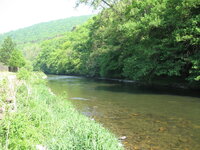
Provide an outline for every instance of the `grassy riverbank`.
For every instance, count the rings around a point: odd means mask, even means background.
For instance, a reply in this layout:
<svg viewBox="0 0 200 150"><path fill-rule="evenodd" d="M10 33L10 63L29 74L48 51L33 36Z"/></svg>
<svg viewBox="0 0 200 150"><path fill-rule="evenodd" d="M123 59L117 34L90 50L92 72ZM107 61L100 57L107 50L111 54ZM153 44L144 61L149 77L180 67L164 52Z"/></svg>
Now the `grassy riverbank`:
<svg viewBox="0 0 200 150"><path fill-rule="evenodd" d="M81 150L85 149L90 150L113 150L124 149L121 147L117 138L106 129L99 124L92 120L78 113L70 103L62 98L55 96L51 92L46 86L41 74L35 74L28 77L26 81L20 81L16 87L17 91L16 95L17 103L17 111L12 113L6 112L3 120L0 120L0 149L18 149L22 150L29 149L35 149L41 147L48 149L77 150ZM6 81L1 83L1 88L5 86ZM1 101L4 101L3 97L1 97Z"/></svg>

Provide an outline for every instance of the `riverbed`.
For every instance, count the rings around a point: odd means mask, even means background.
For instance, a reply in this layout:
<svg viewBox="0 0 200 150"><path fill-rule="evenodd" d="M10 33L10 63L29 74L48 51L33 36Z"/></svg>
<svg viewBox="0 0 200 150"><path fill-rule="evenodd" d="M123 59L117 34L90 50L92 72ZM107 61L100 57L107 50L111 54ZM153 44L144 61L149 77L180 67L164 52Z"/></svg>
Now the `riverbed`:
<svg viewBox="0 0 200 150"><path fill-rule="evenodd" d="M101 80L74 76L52 76L48 76L48 85L55 94L64 96L66 100L70 100L79 112L95 120L101 124L119 137L123 138L122 143L125 145L126 149L134 150L200 150L200 93L183 89L174 89L158 87L149 87L127 82L124 83L116 81Z"/></svg>

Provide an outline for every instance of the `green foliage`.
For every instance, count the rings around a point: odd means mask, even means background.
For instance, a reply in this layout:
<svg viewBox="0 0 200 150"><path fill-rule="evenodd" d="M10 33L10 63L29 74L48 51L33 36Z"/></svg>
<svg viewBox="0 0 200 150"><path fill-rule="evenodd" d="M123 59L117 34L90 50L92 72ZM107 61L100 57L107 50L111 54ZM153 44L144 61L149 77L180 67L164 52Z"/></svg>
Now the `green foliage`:
<svg viewBox="0 0 200 150"><path fill-rule="evenodd" d="M67 33L65 36L45 41L41 44L41 51L34 66L36 70L39 68L43 71L47 73L62 74L78 74L85 70L86 69L81 67L85 67L82 61L80 60L87 59L85 54L88 54L87 50L83 50L82 47L85 47L88 37L88 33L87 24L86 24L82 27L77 27L75 31L77 33L75 34L71 33ZM75 46L76 50L72 50Z"/></svg>
<svg viewBox="0 0 200 150"><path fill-rule="evenodd" d="M89 5L95 8L95 9L100 7L100 8L104 7L102 8L106 7L104 8L108 7L112 7L113 4L118 2L119 1L121 0L77 0L76 4L77 4L78 7L80 3L81 5L82 3L85 4Z"/></svg>
<svg viewBox="0 0 200 150"><path fill-rule="evenodd" d="M90 76L98 76L116 78L126 78L136 80L144 80L149 81L154 78L163 76L168 77L177 77L194 83L199 81L200 71L200 53L199 49L200 45L200 30L199 25L200 21L199 4L199 0L162 0L158 2L157 0L145 0L141 1L127 0L123 0L119 1L107 1L111 4L111 8L103 9L99 15L94 17L85 24L77 28L70 33L59 39L57 38L43 42L42 46L42 50L34 65L48 73L65 74L78 74ZM96 6L97 7L103 3L106 1L95 1L84 0L77 2Z"/></svg>
<svg viewBox="0 0 200 150"><path fill-rule="evenodd" d="M33 62L36 58L37 57L39 52L40 52L41 49L38 43L29 43L21 45L20 44L19 48L22 52L23 53L25 58L31 62Z"/></svg>
<svg viewBox="0 0 200 150"><path fill-rule="evenodd" d="M0 144L0 149L6 149L6 142L9 142L8 149L19 149L24 150L28 149L33 150L35 149L35 145L36 143L40 143L42 139L41 140L42 135L41 134L34 125L33 121L28 119L25 113L24 115L23 112L18 112L18 113L11 116L7 116L2 122L0 122L1 125L0 130L0 140L1 146ZM9 135L8 139L6 139L7 134Z"/></svg>
<svg viewBox="0 0 200 150"><path fill-rule="evenodd" d="M5 63L3 64L8 65L9 63L9 61L13 51L15 50L16 45L12 40L10 37L6 37L8 38L5 38L3 43L0 49L0 62Z"/></svg>
<svg viewBox="0 0 200 150"><path fill-rule="evenodd" d="M31 75L31 72L25 68L21 68L18 72L17 74L17 78L21 80L29 80Z"/></svg>
<svg viewBox="0 0 200 150"><path fill-rule="evenodd" d="M16 50L14 50L11 54L8 64L10 67L23 67L25 65L25 61L24 57L21 52L22 51Z"/></svg>
<svg viewBox="0 0 200 150"><path fill-rule="evenodd" d="M23 84L18 87L17 96L18 110L15 115L9 116L9 119L1 121L0 119L0 149L5 149L6 140L9 140L8 147L10 149L31 149L29 150L36 149L36 145L42 145L49 149L58 150L56 149L71 150L81 150L85 149L90 150L121 150L124 148L119 145L117 138L101 125L77 112L73 106L67 101L52 94L46 86L42 82L38 82L38 78L41 78L42 74L35 73L31 75L30 79ZM7 133L9 135L7 139L6 138ZM7 132L9 127L9 133Z"/></svg>
<svg viewBox="0 0 200 150"><path fill-rule="evenodd" d="M35 43L46 39L50 39L54 37L58 36L58 37L63 35L63 33L71 30L76 26L83 23L91 17L89 14L88 16L84 16L74 17L53 21L37 24L30 27L25 28L14 31L13 31L0 35L0 44L5 37L9 36L13 38L19 46L19 44L31 43Z"/></svg>
<svg viewBox="0 0 200 150"><path fill-rule="evenodd" d="M1 62L10 67L17 67L15 68L19 67L19 68L24 66L26 64L25 60L26 61L21 51L17 50L16 49L16 45L12 40L10 37L7 37L4 41L3 45L2 43L2 48L0 50L0 62Z"/></svg>
<svg viewBox="0 0 200 150"><path fill-rule="evenodd" d="M27 60L26 61L26 62L24 66L24 68L25 68L29 71L33 71L33 66L31 61Z"/></svg>

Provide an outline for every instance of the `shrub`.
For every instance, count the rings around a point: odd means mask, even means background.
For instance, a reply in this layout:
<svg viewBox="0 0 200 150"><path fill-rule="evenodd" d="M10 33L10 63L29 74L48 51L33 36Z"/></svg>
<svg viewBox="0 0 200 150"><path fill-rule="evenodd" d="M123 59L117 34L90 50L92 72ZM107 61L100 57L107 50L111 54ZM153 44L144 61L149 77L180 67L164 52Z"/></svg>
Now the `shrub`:
<svg viewBox="0 0 200 150"><path fill-rule="evenodd" d="M29 71L25 68L21 68L17 74L17 78L21 80L29 80L31 75L31 72Z"/></svg>

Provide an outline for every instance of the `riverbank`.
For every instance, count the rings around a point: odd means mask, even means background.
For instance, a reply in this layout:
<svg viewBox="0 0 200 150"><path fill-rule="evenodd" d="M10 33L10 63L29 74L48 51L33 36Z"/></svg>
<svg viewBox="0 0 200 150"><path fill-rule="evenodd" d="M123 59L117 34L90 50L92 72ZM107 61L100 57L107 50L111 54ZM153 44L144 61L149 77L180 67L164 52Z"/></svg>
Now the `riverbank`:
<svg viewBox="0 0 200 150"><path fill-rule="evenodd" d="M198 92L200 89L200 83L199 81L193 82L186 81L178 77L159 77L153 78L153 79L148 81L144 80L133 80L122 78L116 78L98 77L93 77L85 75L73 74L46 74L48 75L52 75L69 76L74 76L81 77L98 80L102 80L114 82L125 83L141 86L146 87L150 87L167 88L176 89L193 90Z"/></svg>
<svg viewBox="0 0 200 150"><path fill-rule="evenodd" d="M125 83L135 84L143 86L152 87L171 88L177 89L181 89L196 90L200 90L200 83L196 81L195 83L190 83L177 77L161 77L155 78L149 81L143 80L137 80L139 81L134 80L122 79L106 78L100 78L98 77L94 79L103 80L118 82Z"/></svg>
<svg viewBox="0 0 200 150"><path fill-rule="evenodd" d="M150 88L127 83L123 83L112 81L96 80L91 78L87 78L74 76L48 76L48 86L56 95L64 95L67 91L67 97L79 112L87 116L95 119L96 121L101 123L107 128L120 137L127 137L123 141L123 143L128 150L137 150L142 149L151 150L172 150L170 149L183 150L189 149L200 150L200 129L199 131L200 123L199 117L200 111L200 97L191 93L187 90L178 90L154 88Z"/></svg>
<svg viewBox="0 0 200 150"><path fill-rule="evenodd" d="M4 119L0 120L0 149L44 149L61 149L80 150L84 149L91 150L119 150L123 148L117 138L111 133L93 120L82 115L75 110L71 103L60 97L55 96L45 85L46 80L42 79L43 74L34 73L25 80L20 80L20 84L16 86L16 91L17 111L13 113L8 112L8 110L5 114ZM3 88L4 84L1 84L1 88ZM1 102L5 100L1 97ZM24 78L21 75L20 77L22 79Z"/></svg>

